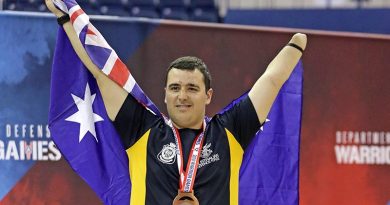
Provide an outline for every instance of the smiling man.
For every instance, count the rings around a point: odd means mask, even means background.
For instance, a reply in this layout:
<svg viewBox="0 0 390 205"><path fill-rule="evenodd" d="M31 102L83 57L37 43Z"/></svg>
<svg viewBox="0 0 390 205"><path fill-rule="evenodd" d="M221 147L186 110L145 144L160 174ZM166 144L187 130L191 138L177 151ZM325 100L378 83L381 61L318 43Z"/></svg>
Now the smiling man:
<svg viewBox="0 0 390 205"><path fill-rule="evenodd" d="M196 57L188 56L179 58L172 62L167 71L165 94L165 102L167 107L169 118L164 119L153 114L136 101L132 96L124 92L118 93L111 97L105 96L108 105L119 102L113 100L120 96L124 100L119 109L115 108L118 112L110 114L115 125L122 138L129 157L133 190L130 204L173 204L198 204L217 205L238 204L238 187L239 171L244 151L263 123L280 88L288 78L301 55L306 43L306 36L302 34L295 34L291 40L270 64L265 73L260 77L246 97L226 111L216 115L212 119L205 118L206 106L211 103L213 92L211 85L211 77L206 65L202 60ZM113 90L119 91L116 85L112 84L110 96ZM102 81L101 86L108 87L111 83ZM141 172L138 167L145 167Z"/></svg>
<svg viewBox="0 0 390 205"><path fill-rule="evenodd" d="M168 69L167 74L165 93L165 101L168 113L174 124L177 128L186 128L199 129L201 126L206 113L205 106L211 102L213 91L210 86L211 78L206 66L201 60L195 57L182 57L173 62Z"/></svg>
<svg viewBox="0 0 390 205"><path fill-rule="evenodd" d="M109 117L112 121L122 141L128 155L132 188L130 205L154 205L158 204L167 205L171 204L234 205L238 204L239 171L244 151L265 120L279 91L292 72L306 46L306 35L298 33L293 36L290 41L269 64L265 72L256 82L247 95L228 109L214 116L210 119L205 116L207 105L211 103L213 92L211 85L211 77L206 65L201 59L189 56L179 58L171 63L167 71L165 91L165 101L168 112L168 117L157 115L149 110L135 98L103 73L87 56L74 29L69 21L69 17L55 7L52 2L48 0L49 9L59 18L59 22L64 28L76 51L88 69L96 79Z"/></svg>

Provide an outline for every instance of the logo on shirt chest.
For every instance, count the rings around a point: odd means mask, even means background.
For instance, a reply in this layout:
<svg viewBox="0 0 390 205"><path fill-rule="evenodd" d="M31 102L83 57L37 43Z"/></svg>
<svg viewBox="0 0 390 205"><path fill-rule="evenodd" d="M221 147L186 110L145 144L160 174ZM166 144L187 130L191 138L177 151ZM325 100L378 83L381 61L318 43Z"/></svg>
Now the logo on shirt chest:
<svg viewBox="0 0 390 205"><path fill-rule="evenodd" d="M211 143L208 143L204 145L201 151L201 158L205 158L204 159L209 157L212 153L213 151L210 149Z"/></svg>
<svg viewBox="0 0 390 205"><path fill-rule="evenodd" d="M213 150L210 149L211 145L211 143L208 143L204 145L201 152L201 160L200 158L198 169L203 167L207 165L215 162L220 160L218 152L213 154Z"/></svg>
<svg viewBox="0 0 390 205"><path fill-rule="evenodd" d="M165 164L173 164L175 162L176 158L176 145L174 143L171 143L164 145L161 151L158 153L157 158L159 161Z"/></svg>

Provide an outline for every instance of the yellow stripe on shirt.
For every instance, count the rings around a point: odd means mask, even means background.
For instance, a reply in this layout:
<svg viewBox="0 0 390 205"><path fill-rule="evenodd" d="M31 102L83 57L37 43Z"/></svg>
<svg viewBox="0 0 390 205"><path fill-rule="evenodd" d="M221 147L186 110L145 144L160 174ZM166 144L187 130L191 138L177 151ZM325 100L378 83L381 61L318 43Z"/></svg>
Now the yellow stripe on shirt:
<svg viewBox="0 0 390 205"><path fill-rule="evenodd" d="M238 205L239 183L239 173L240 167L242 163L243 155L244 152L241 146L230 131L225 128L225 129L228 139L230 151L230 158L231 162L230 163L231 170L230 171L230 205Z"/></svg>
<svg viewBox="0 0 390 205"><path fill-rule="evenodd" d="M148 140L150 132L150 128L133 146L126 150L128 156L129 162L129 167L130 175L132 186L132 190L130 204L133 205L141 205L145 204L146 194L146 187L147 153L147 148Z"/></svg>

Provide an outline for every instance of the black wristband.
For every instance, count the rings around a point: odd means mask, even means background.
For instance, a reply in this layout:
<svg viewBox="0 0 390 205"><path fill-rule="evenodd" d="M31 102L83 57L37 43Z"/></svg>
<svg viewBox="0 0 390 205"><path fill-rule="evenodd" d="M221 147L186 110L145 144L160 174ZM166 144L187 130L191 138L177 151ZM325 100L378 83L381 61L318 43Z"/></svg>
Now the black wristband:
<svg viewBox="0 0 390 205"><path fill-rule="evenodd" d="M64 15L58 18L57 19L58 24L61 26L63 26L63 24L64 24L70 20L70 18L68 14L64 14Z"/></svg>
<svg viewBox="0 0 390 205"><path fill-rule="evenodd" d="M288 43L287 46L290 46L295 48L301 52L302 53L303 53L303 49L299 46L296 44L292 43Z"/></svg>

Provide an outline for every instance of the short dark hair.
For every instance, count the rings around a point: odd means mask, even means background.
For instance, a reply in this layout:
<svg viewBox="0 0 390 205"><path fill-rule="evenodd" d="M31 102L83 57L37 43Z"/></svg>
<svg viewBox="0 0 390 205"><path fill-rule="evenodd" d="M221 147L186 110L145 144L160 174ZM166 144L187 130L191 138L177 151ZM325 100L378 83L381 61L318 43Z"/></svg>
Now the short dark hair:
<svg viewBox="0 0 390 205"><path fill-rule="evenodd" d="M207 67L205 63L199 58L192 56L185 56L177 59L172 62L168 68L166 74L166 78L165 82L167 83L169 71L173 68L181 70L186 70L193 71L197 69L202 73L206 90L206 93L211 87L211 76Z"/></svg>

